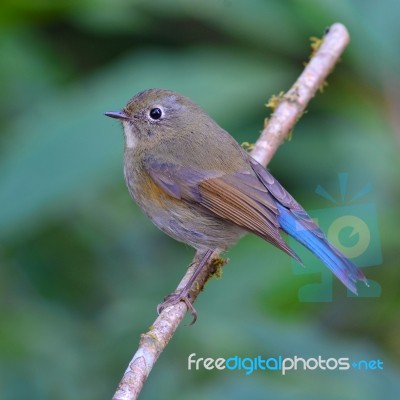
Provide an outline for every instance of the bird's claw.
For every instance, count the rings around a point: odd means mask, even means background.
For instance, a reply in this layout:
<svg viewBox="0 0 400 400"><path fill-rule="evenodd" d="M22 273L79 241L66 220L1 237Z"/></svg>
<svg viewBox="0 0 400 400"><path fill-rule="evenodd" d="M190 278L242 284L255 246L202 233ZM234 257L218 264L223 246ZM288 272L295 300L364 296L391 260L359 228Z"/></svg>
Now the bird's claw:
<svg viewBox="0 0 400 400"><path fill-rule="evenodd" d="M159 314L167 307L175 305L181 301L185 303L187 307L188 311L190 311L193 318L192 322L188 325L193 325L197 319L197 312L190 300L190 295L184 290L174 292L169 295L165 297L163 302L157 305L157 313Z"/></svg>

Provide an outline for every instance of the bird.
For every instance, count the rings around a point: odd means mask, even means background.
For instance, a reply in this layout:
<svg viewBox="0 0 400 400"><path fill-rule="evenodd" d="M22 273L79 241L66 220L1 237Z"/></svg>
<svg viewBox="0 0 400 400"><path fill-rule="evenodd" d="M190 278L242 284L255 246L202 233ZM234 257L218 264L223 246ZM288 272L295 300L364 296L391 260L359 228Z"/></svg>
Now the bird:
<svg viewBox="0 0 400 400"><path fill-rule="evenodd" d="M283 251L300 263L302 259L288 246L281 234L286 233L304 246L326 265L333 274L353 293L357 293L356 282L361 281L367 284L367 279L360 269L328 241L324 233L296 200L289 194L272 174L260 164L226 131L222 128L200 107L188 98L174 91L156 88L143 91L134 96L121 111L105 112L106 116L120 120L123 127L125 141L124 160L124 177L131 196L144 212L159 229L175 239L190 245L196 250L197 264L190 279L182 289L167 296L157 308L159 313L166 307L184 301L196 321L197 314L190 297L190 290L199 273L215 251L222 252L239 240L246 233L255 234Z"/></svg>

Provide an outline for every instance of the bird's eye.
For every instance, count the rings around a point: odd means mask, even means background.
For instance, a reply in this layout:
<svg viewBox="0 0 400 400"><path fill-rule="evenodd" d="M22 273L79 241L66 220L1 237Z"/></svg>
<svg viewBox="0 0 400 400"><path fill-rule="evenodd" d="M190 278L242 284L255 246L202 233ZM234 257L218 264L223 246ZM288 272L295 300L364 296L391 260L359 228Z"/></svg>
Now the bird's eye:
<svg viewBox="0 0 400 400"><path fill-rule="evenodd" d="M149 115L151 119L156 120L160 119L162 117L163 113L161 109L159 108L154 108L150 110Z"/></svg>

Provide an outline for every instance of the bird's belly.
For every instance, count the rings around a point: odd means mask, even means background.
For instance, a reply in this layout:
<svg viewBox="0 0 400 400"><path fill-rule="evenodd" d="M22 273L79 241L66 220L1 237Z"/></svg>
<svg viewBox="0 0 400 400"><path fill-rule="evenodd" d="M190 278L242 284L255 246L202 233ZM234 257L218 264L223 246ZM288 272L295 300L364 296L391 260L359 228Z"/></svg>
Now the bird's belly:
<svg viewBox="0 0 400 400"><path fill-rule="evenodd" d="M242 228L211 215L206 211L192 205L176 206L172 203L165 212L160 212L150 217L155 225L172 237L190 245L197 249L207 248L208 249L225 249L236 242L245 232Z"/></svg>

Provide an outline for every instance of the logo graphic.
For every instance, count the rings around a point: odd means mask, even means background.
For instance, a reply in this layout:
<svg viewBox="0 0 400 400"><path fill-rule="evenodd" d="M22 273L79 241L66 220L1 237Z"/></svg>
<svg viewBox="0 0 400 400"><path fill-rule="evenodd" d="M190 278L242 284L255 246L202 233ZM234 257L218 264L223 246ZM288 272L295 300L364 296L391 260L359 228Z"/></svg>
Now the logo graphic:
<svg viewBox="0 0 400 400"><path fill-rule="evenodd" d="M300 370L307 371L321 370L327 372L331 371L356 369L364 371L380 371L384 370L384 362L379 359L368 360L364 359L352 360L348 357L339 357L341 358L331 357L327 358L320 355L309 358L305 358L295 355L294 357L274 356L267 357L259 355L255 357L241 357L237 355L226 358L221 357L217 358L209 357L197 357L196 353L191 353L188 357L188 370L215 370L242 371L246 375L250 375L256 371L266 371L266 373L279 371L282 375L286 375L288 371L296 371Z"/></svg>
<svg viewBox="0 0 400 400"><path fill-rule="evenodd" d="M335 207L323 209L307 211L325 233L329 241L360 268L378 265L382 263L382 258L376 209L373 203L360 203L363 197L373 189L370 183L366 185L354 195L349 198L347 193L348 173L343 173L338 176L340 197L338 201L320 185L316 188L315 192L335 205ZM320 274L319 282L306 284L299 289L298 295L300 302L332 302L333 279L336 279L320 260L292 238L289 238L289 244L300 257L304 263L304 267L292 260L293 273L297 275L312 274ZM358 284L358 297L379 297L381 293L381 288L378 282L368 279L369 288L362 283ZM348 290L348 297L356 297L353 293Z"/></svg>

